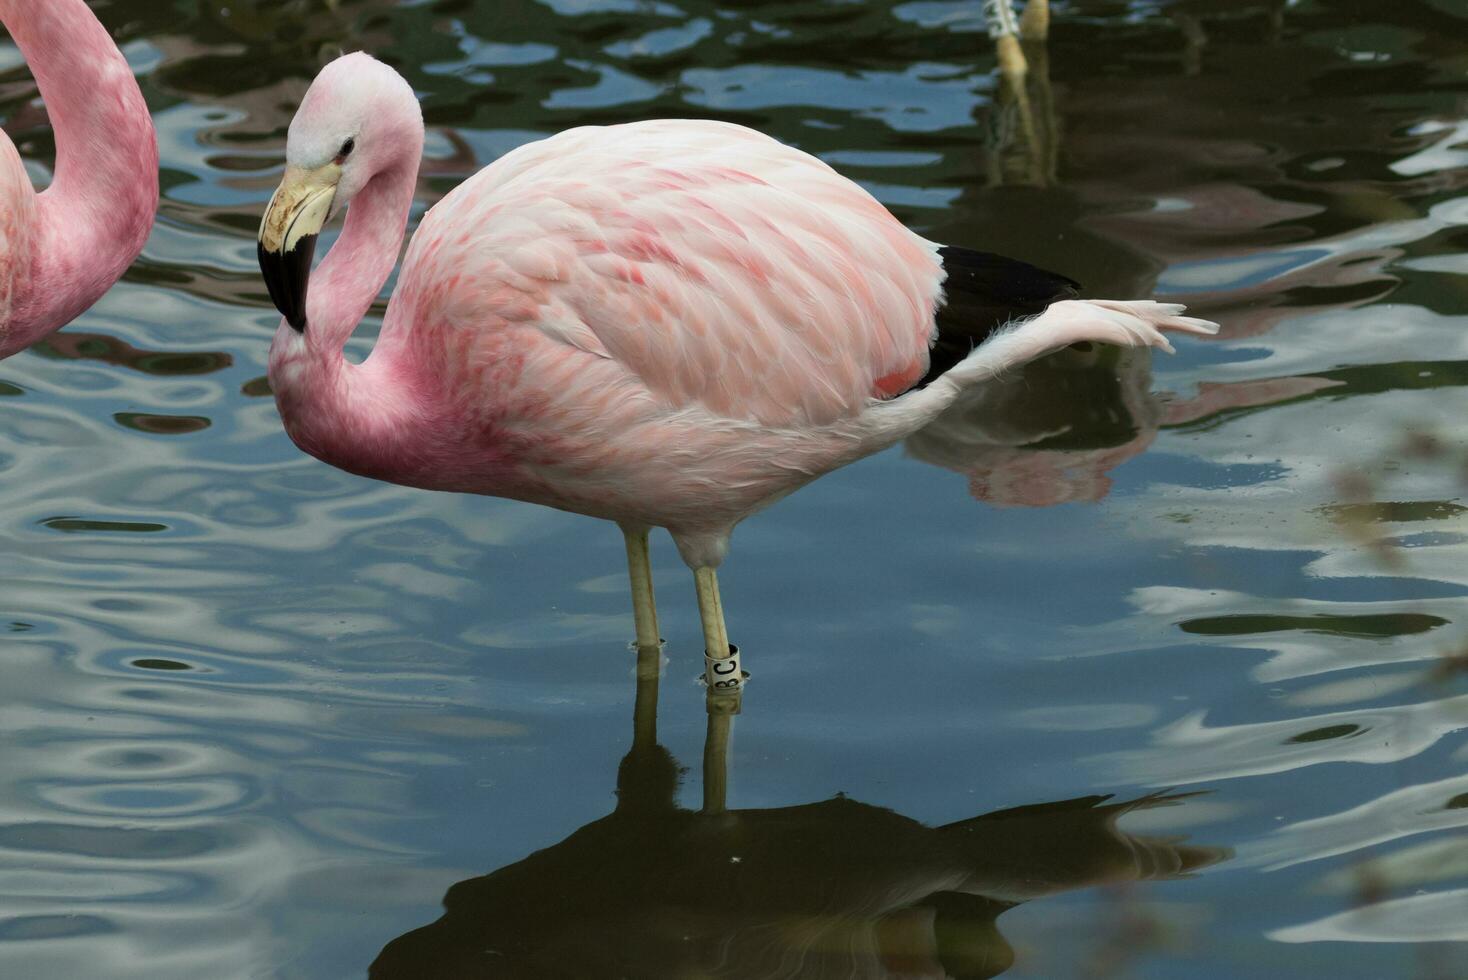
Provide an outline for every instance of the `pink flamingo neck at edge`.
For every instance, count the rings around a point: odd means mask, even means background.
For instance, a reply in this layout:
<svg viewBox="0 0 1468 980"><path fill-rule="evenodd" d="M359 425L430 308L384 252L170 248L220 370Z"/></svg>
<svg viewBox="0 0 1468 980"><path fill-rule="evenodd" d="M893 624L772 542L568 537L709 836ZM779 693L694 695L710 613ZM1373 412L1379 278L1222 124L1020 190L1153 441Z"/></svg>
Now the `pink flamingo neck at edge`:
<svg viewBox="0 0 1468 980"><path fill-rule="evenodd" d="M0 357L29 345L83 313L119 278L141 250L152 225L158 202L158 147L153 124L137 82L113 39L82 0L0 0L0 16L37 80L55 135L56 163L53 183L36 198L28 268L6 270L18 280Z"/></svg>

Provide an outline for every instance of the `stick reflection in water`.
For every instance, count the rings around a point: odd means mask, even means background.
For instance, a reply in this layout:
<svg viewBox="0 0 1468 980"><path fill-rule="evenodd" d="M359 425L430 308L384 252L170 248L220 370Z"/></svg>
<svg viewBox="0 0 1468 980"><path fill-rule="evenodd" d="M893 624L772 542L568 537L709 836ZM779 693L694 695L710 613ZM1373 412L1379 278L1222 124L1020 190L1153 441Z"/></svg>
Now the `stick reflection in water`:
<svg viewBox="0 0 1468 980"><path fill-rule="evenodd" d="M615 811L517 863L449 888L440 920L389 942L369 971L372 978L551 977L703 977L984 978L1000 975L1014 963L1014 952L996 926L998 915L1025 901L1083 887L1185 876L1229 857L1228 849L1134 835L1117 828L1117 818L1130 811L1176 804L1183 797L1159 793L1117 805L1098 795L1002 810L936 828L842 796L816 803L768 809L727 809L728 739L740 695L710 694L702 811L678 807L679 763L657 742L656 721L660 650L643 646L639 653L633 746L620 765Z"/></svg>

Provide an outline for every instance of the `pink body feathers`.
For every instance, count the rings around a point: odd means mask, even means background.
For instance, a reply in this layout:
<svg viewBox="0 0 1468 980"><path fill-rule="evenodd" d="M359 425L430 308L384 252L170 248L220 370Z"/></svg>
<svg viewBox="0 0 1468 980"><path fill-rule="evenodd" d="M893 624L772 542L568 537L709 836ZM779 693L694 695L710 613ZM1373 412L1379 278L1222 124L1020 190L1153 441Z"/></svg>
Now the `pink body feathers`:
<svg viewBox="0 0 1468 980"><path fill-rule="evenodd" d="M342 346L389 274L410 206L423 132L411 91L384 66L361 54L332 63L319 76L291 128L286 181L304 201L312 184L340 180L332 210L353 199L343 234L315 274L298 323L281 323L271 354L271 379L288 431L305 451L353 472L415 486L516 497L641 527L666 526L693 568L718 565L735 522L818 475L895 442L938 414L963 387L1076 340L1165 346L1159 327L1205 333L1207 325L1158 304L1069 301L1069 282L1015 262L1003 267L1011 275L1047 277L1034 319L983 344L941 377L921 387L951 290L978 288L952 271L958 259L902 227L870 194L809 155L743 127L710 121L670 120L577 129L522 147L476 174L430 210L410 244L377 346L360 367L343 361Z"/></svg>
<svg viewBox="0 0 1468 980"><path fill-rule="evenodd" d="M0 0L0 15L37 79L56 136L57 156L54 181L46 191L36 195L12 142L0 134L0 357L8 356L47 336L87 309L119 278L141 250L151 228L158 201L158 152L154 128L138 86L121 52L82 0Z"/></svg>

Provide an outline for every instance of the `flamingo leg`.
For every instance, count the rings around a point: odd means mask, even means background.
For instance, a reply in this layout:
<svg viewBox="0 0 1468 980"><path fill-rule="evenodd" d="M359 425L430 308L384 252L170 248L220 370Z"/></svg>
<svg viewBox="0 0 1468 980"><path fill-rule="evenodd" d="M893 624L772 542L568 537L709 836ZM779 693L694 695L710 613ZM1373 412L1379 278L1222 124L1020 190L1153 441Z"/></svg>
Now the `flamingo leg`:
<svg viewBox="0 0 1468 980"><path fill-rule="evenodd" d="M1030 183L1039 183L1037 169L1032 162L1038 158L1039 137L1027 86L1029 64L1020 41L1021 27L1011 4L1013 0L987 0L984 9L990 35L995 44L997 59L1003 84L1018 118L1021 139L1031 162ZM1048 23L1048 6L1043 14ZM1027 18L1034 1L1026 9Z"/></svg>
<svg viewBox="0 0 1468 980"><path fill-rule="evenodd" d="M1048 0L1029 0L1020 27L1023 48L1029 65L1029 80L1035 104L1038 145L1035 150L1037 156L1033 164L1038 182L1043 185L1058 184L1058 150L1060 142L1059 121L1055 109L1055 100L1051 85L1048 58ZM1039 23L1031 23L1031 12L1035 9L1043 12L1034 19Z"/></svg>
<svg viewBox="0 0 1468 980"><path fill-rule="evenodd" d="M724 702L723 709L738 711L740 693L748 675L743 671L738 648L729 643L715 569L711 565L694 568L698 601L705 641L704 678L710 697L711 712L717 699Z"/></svg>
<svg viewBox="0 0 1468 980"><path fill-rule="evenodd" d="M1021 38L1026 41L1042 41L1047 38L1050 18L1048 0L1028 0L1020 20L1019 31Z"/></svg>
<svg viewBox="0 0 1468 980"><path fill-rule="evenodd" d="M632 597L637 645L639 649L660 647L661 641L651 574L648 528L622 526L626 550Z"/></svg>
<svg viewBox="0 0 1468 980"><path fill-rule="evenodd" d="M1002 74L1022 93L1024 77L1027 71L1026 59L1019 42L1020 26L1011 4L1013 0L987 0L984 11L990 35L995 43L998 62Z"/></svg>
<svg viewBox="0 0 1468 980"><path fill-rule="evenodd" d="M715 569L711 567L702 567L694 570L698 603L705 641L705 653L708 658L716 660L728 659L731 654Z"/></svg>
<svg viewBox="0 0 1468 980"><path fill-rule="evenodd" d="M638 644L636 675L636 691L634 705L634 728L633 749L647 752L657 746L657 711L662 655L659 647Z"/></svg>

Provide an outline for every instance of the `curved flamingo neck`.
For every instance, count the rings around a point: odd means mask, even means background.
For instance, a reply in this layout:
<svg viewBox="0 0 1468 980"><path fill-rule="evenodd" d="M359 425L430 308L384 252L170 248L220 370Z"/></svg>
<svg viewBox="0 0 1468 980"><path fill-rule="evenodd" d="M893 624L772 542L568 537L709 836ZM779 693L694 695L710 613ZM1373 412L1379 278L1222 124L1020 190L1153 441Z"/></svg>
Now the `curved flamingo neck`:
<svg viewBox="0 0 1468 980"><path fill-rule="evenodd" d="M11 330L31 334L35 339L72 319L92 304L119 278L141 250L151 228L158 201L158 149L154 128L138 84L114 41L82 0L0 0L0 16L34 75L55 134L56 164L52 185L38 196L29 270L14 270L29 281L17 284Z"/></svg>
<svg viewBox="0 0 1468 980"><path fill-rule="evenodd" d="M363 365L352 365L344 359L344 346L374 302L397 262L412 205L424 134L420 124L415 134L406 134L392 165L376 174L349 203L342 233L312 274L307 295L307 328L300 334L282 320L271 348L269 377L282 418L294 441L311 454L350 471L391 479L383 466L400 466L412 456L410 419L421 414L416 408L417 386L379 346Z"/></svg>
<svg viewBox="0 0 1468 980"><path fill-rule="evenodd" d="M308 348L340 363L344 346L379 294L397 262L411 210L423 140L420 132L416 144L400 163L374 176L349 204L343 232L311 276L307 302L308 327L304 337Z"/></svg>

